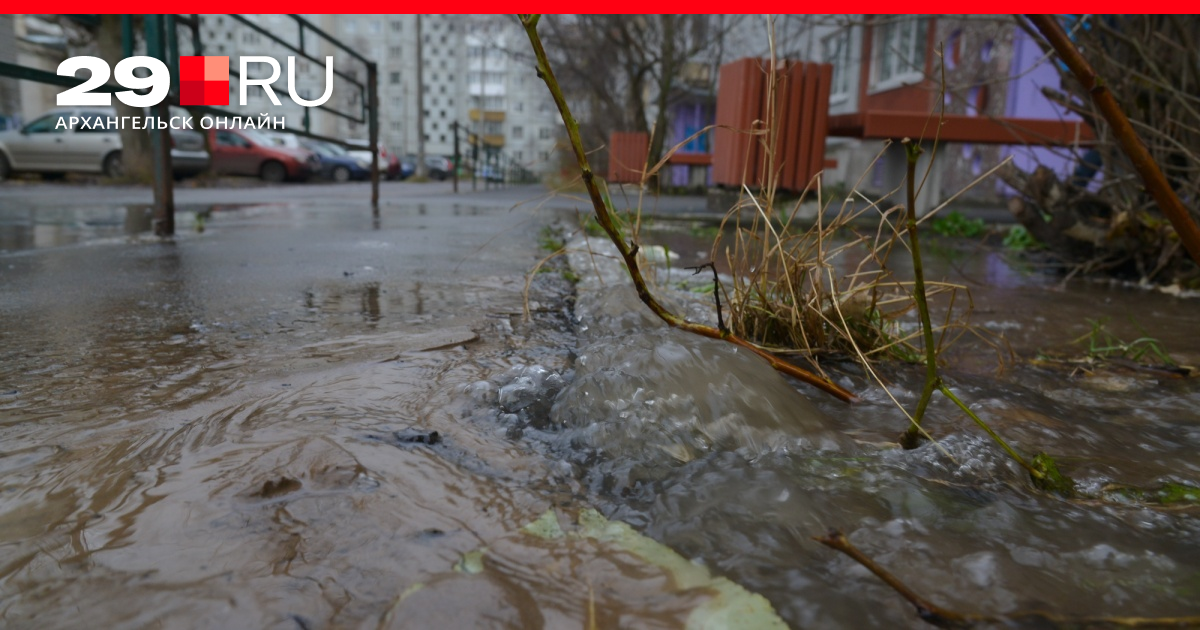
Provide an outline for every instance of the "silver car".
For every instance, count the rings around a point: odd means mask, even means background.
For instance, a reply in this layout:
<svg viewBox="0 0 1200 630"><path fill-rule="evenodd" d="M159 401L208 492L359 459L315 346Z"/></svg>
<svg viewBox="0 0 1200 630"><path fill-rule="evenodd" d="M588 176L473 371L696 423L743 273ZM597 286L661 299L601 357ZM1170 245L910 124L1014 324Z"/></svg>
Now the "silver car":
<svg viewBox="0 0 1200 630"><path fill-rule="evenodd" d="M116 117L115 109L103 107L57 108L17 130L0 132L0 182L14 172L37 172L51 174L60 174L68 172L101 173L110 177L117 177L123 174L121 155L122 145L119 130L91 129L82 124L70 125L71 119L82 120L110 119ZM204 147L204 138L201 132L172 129L171 133L172 145L171 154L174 174L178 177L200 173L208 168L210 158ZM186 116L186 112L172 107L172 115L181 112Z"/></svg>

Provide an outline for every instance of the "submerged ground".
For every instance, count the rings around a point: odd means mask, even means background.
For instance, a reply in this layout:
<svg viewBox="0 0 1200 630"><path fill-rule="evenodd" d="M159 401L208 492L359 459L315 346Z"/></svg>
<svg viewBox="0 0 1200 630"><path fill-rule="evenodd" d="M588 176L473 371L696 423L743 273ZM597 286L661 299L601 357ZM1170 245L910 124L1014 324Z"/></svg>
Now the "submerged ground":
<svg viewBox="0 0 1200 630"><path fill-rule="evenodd" d="M0 199L0 618L13 627L580 627L680 627L727 593L722 577L763 596L792 627L920 627L910 608L863 569L809 539L834 527L928 598L950 608L992 614L1043 608L1067 615L1200 615L1200 519L1187 502L1155 507L1113 497L1106 485L1200 484L1200 388L1195 380L1114 371L1087 377L1021 360L999 375L967 345L946 371L956 390L1020 449L1053 453L1090 498L1071 502L1039 493L981 433L939 399L928 425L942 445L905 452L886 446L905 425L881 389L849 371L838 377L865 399L849 407L791 383L729 346L665 330L641 310L614 264L576 244L571 273L539 274L524 323L524 277L539 258L542 226L573 225L572 200L511 207L542 192L531 188L448 196L442 188L392 185L374 221L362 187L305 187L303 198L280 190L182 191L181 237L171 245L133 236L146 225L137 190L64 187L55 195L9 187ZM1075 282L1065 286L995 249L950 246L941 252L935 273L973 287L976 323L1005 335L1020 357L1081 350L1070 344L1102 316L1124 337L1153 336L1182 364L1200 364L1195 301L1135 289ZM674 549L705 578L640 552L639 539L610 525L575 525L588 507ZM683 254L676 265L701 263L703 241L685 227L656 229L649 237ZM887 371L894 395L911 406L921 371L898 366ZM705 298L671 297L705 318ZM565 276L579 276L578 304Z"/></svg>

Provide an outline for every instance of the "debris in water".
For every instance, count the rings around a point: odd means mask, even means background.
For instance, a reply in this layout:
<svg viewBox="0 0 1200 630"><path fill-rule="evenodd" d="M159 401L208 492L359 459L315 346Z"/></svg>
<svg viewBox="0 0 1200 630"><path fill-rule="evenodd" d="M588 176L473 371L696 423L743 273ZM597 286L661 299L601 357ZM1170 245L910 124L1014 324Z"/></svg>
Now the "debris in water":
<svg viewBox="0 0 1200 630"><path fill-rule="evenodd" d="M275 480L269 480L263 483L262 488L255 492L251 495L267 499L297 491L302 488L302 483L298 480L288 477L281 477Z"/></svg>
<svg viewBox="0 0 1200 630"><path fill-rule="evenodd" d="M410 444L420 444L435 445L443 441L438 431L428 431L410 428L393 432L397 445Z"/></svg>
<svg viewBox="0 0 1200 630"><path fill-rule="evenodd" d="M764 596L749 591L725 577L713 576L708 569L681 556L669 547L640 534L624 522L608 520L594 509L581 510L578 517L578 526L565 533L554 510L550 508L537 519L521 528L524 533L546 540L589 538L616 547L666 571L680 589L708 589L716 595L691 611L685 627L689 629L712 628L734 628L773 629L787 627ZM457 567L465 564L472 554L477 554L481 565L483 551L467 553Z"/></svg>
<svg viewBox="0 0 1200 630"><path fill-rule="evenodd" d="M484 569L483 558L487 550L486 546L479 549L465 553L461 559L454 566L454 571L469 574L476 574L481 573Z"/></svg>

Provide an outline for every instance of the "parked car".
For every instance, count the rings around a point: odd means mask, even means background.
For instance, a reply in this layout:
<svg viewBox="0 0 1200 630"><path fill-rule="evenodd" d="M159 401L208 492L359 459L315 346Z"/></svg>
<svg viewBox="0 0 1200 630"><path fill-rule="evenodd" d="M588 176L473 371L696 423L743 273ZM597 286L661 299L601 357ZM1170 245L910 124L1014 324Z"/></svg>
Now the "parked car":
<svg viewBox="0 0 1200 630"><path fill-rule="evenodd" d="M504 182L504 177L503 172L500 168L490 164L482 164L476 167L476 178L491 182Z"/></svg>
<svg viewBox="0 0 1200 630"><path fill-rule="evenodd" d="M391 152L383 145L378 144L380 175L386 179L393 180L403 179L400 160L398 156ZM347 139L347 143L361 148L348 149L348 153L353 157L365 159L369 166L371 158L369 147L369 141L361 139Z"/></svg>
<svg viewBox="0 0 1200 630"><path fill-rule="evenodd" d="M115 129L90 129L81 124L71 125L71 118L89 121L89 127L98 119L111 119L117 115L114 109L105 107L85 107L81 108L57 108L18 129L0 132L0 180L6 179L12 172L38 172L48 175L61 175L68 172L95 173L116 177L124 173L120 132ZM210 155L205 151L203 136L200 132L174 129L170 131L173 173L177 178L206 171L210 162ZM185 116L187 111L177 110Z"/></svg>
<svg viewBox="0 0 1200 630"><path fill-rule="evenodd" d="M330 143L306 138L301 138L299 144L317 155L320 161L319 176L338 182L344 182L352 180L370 179L370 163L360 158L351 157L345 148Z"/></svg>
<svg viewBox="0 0 1200 630"><path fill-rule="evenodd" d="M435 180L440 181L444 180L451 176L453 171L453 164L451 160L445 157L428 155L425 158L426 173L428 177ZM414 166L417 162L417 156L409 154L406 159L410 160Z"/></svg>
<svg viewBox="0 0 1200 630"><path fill-rule="evenodd" d="M320 159L312 152L303 148L292 148L277 146L275 142L255 130L209 129L212 154L213 170L220 174L244 175L257 176L268 182L281 182L287 180L302 180L320 170Z"/></svg>
<svg viewBox="0 0 1200 630"><path fill-rule="evenodd" d="M400 160L400 174L399 179L404 180L414 175L416 171L416 158L413 156L407 156Z"/></svg>

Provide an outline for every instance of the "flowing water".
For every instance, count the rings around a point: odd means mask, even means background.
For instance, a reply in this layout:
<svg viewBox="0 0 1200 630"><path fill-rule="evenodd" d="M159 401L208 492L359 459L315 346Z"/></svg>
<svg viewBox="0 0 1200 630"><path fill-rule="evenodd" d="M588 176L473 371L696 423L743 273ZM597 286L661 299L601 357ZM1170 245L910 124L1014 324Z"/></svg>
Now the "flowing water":
<svg viewBox="0 0 1200 630"><path fill-rule="evenodd" d="M573 311L568 285L551 272L535 281L531 323L522 323L524 274L536 260L535 229L551 215L447 204L391 206L376 224L364 208L285 205L199 209L207 228L168 245L125 237L140 209L98 209L101 218L64 230L0 213L0 439L0 618L9 627L514 627L681 627L712 590L687 585L643 558L585 536L546 540L521 531L551 507L565 520L591 506L764 597L792 627L920 627L910 607L858 565L809 539L834 527L916 590L945 607L993 615L1041 608L1067 615L1166 616L1200 613L1200 522L1190 506L1147 507L1103 490L1111 482L1151 488L1170 481L1200 486L1200 388L1195 381L1127 372L1087 377L1019 362L997 376L966 347L946 372L956 391L1018 449L1053 453L1089 499L1069 501L1038 493L1005 455L942 399L934 400L928 427L940 443L907 452L888 447L905 423L884 392L851 369L838 377L864 400L847 406L789 381L730 345L667 330L640 306L612 261L579 253L570 258L581 279ZM940 260L934 272L975 285L975 321L1006 335L1020 356L1065 349L1101 315L1126 339L1150 331L1181 363L1200 364L1194 301L1128 288L1056 283L987 250ZM889 368L890 393L911 407L920 386L920 368ZM683 231L655 235L693 265L697 246ZM713 318L703 299L667 296L696 319Z"/></svg>

